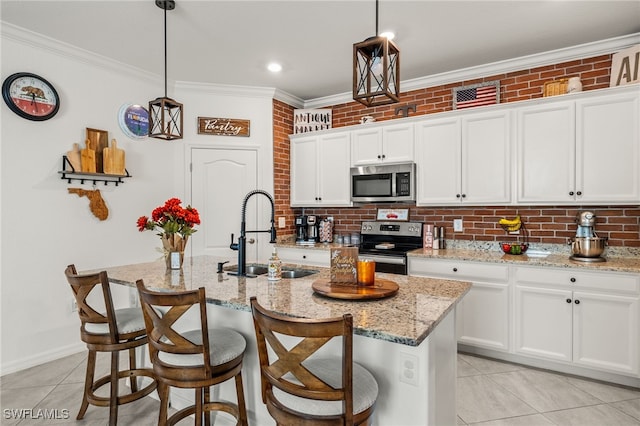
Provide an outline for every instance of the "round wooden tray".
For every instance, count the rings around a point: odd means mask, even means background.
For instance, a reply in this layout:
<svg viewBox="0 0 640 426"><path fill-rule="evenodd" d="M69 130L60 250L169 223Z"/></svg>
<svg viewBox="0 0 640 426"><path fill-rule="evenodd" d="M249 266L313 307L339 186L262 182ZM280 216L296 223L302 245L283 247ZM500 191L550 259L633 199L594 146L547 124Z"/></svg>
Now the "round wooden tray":
<svg viewBox="0 0 640 426"><path fill-rule="evenodd" d="M361 286L356 284L342 283L333 283L327 278L315 280L312 285L313 291L330 298L355 300L368 299L378 299L393 296L398 292L399 287L396 282L380 278L376 278L375 282L373 286Z"/></svg>

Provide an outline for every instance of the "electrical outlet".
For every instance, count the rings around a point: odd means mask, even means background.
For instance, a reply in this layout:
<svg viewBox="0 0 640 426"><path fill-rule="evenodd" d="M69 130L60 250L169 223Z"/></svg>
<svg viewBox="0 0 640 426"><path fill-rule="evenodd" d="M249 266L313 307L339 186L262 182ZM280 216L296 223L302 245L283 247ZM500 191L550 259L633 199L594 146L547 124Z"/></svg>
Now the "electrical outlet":
<svg viewBox="0 0 640 426"><path fill-rule="evenodd" d="M454 218L453 223L454 232L463 232L463 219L455 219Z"/></svg>
<svg viewBox="0 0 640 426"><path fill-rule="evenodd" d="M77 302L75 298L72 298L71 301L71 312L77 312L78 310Z"/></svg>
<svg viewBox="0 0 640 426"><path fill-rule="evenodd" d="M419 384L419 362L417 356L406 353L400 353L400 368L399 381L416 386L420 385Z"/></svg>
<svg viewBox="0 0 640 426"><path fill-rule="evenodd" d="M281 228L285 228L286 226L286 222L285 217L279 217L278 220L278 227Z"/></svg>

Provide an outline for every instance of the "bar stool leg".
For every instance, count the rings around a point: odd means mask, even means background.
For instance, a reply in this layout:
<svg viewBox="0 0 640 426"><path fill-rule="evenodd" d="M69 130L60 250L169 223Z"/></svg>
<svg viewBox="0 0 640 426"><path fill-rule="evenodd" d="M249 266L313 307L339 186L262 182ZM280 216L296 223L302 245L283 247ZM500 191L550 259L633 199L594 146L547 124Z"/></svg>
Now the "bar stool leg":
<svg viewBox="0 0 640 426"><path fill-rule="evenodd" d="M206 406L210 401L210 389L209 387L205 387L203 392L204 394L204 398L203 407L207 407ZM209 411L205 411L203 412L204 416L204 422L205 426L210 426L211 421L210 420L211 412Z"/></svg>
<svg viewBox="0 0 640 426"><path fill-rule="evenodd" d="M203 388L195 388L195 426L202 426L203 414Z"/></svg>
<svg viewBox="0 0 640 426"><path fill-rule="evenodd" d="M136 370L137 366L136 359L136 348L130 348L129 351L129 369L132 370ZM130 375L130 382L131 392L133 393L138 391L137 380L137 379L134 375Z"/></svg>
<svg viewBox="0 0 640 426"><path fill-rule="evenodd" d="M88 354L85 379L85 383L83 397L80 409L76 418L77 420L81 420L84 416L88 408L89 404L88 400L88 396L92 390L93 381L95 372L96 358L96 351L92 350L88 350Z"/></svg>
<svg viewBox="0 0 640 426"><path fill-rule="evenodd" d="M119 351L112 351L111 354L111 369L110 392L110 405L109 426L117 426L118 401L118 385L119 377L118 379L119 363Z"/></svg>
<svg viewBox="0 0 640 426"><path fill-rule="evenodd" d="M244 395L242 379L240 371L235 377L236 390L237 394L237 400L239 415L239 419L238 423L242 426L247 426L248 422L246 409Z"/></svg>

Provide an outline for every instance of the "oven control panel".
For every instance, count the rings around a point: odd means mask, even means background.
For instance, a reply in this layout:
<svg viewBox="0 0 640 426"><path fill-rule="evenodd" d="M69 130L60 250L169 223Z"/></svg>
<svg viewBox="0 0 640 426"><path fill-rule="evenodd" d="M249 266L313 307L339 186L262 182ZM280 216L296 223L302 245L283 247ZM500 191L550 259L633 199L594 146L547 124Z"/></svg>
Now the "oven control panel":
<svg viewBox="0 0 640 426"><path fill-rule="evenodd" d="M378 235L401 236L422 236L423 223L419 222L390 222L374 221L368 222L366 221L361 223L361 234L368 235Z"/></svg>

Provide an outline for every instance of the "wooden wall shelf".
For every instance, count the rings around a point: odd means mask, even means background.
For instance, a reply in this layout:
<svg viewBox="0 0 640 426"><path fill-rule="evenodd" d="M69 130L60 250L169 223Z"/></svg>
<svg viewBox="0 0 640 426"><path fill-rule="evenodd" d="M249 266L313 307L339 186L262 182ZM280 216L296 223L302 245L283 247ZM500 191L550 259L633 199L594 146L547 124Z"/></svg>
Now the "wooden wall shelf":
<svg viewBox="0 0 640 426"><path fill-rule="evenodd" d="M70 185L73 180L79 180L82 185L86 182L93 182L93 186L100 182L104 182L105 186L113 182L117 187L120 183L124 183L124 178L130 178L131 176L125 168L126 175L118 175L99 173L93 173L77 171L70 163L66 155L63 155L62 171L57 172L61 174L61 179L66 179Z"/></svg>

